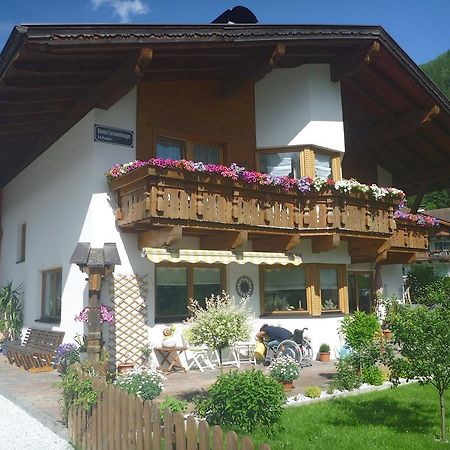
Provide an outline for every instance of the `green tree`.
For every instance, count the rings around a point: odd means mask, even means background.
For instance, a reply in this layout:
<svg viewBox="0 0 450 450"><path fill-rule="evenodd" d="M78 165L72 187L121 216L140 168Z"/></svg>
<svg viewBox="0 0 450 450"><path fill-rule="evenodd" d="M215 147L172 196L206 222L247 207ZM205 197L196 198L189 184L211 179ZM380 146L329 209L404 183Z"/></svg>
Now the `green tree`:
<svg viewBox="0 0 450 450"><path fill-rule="evenodd" d="M224 292L221 294L206 299L206 305L204 308L200 306L197 300L191 300L190 310L192 315L186 321L188 327L185 333L187 340L194 345L198 345L205 344L213 350L217 350L219 354L220 364L222 367L222 350L230 346L239 341L248 339L250 331L250 324L251 316L246 308L246 301L237 306L234 299Z"/></svg>
<svg viewBox="0 0 450 450"><path fill-rule="evenodd" d="M0 330L4 333L6 340L15 340L20 339L23 323L23 315L21 302L20 298L22 294L22 285L12 288L12 281L4 285L0 290Z"/></svg>
<svg viewBox="0 0 450 450"><path fill-rule="evenodd" d="M401 376L409 379L418 379L419 383L432 385L438 390L441 426L440 437L442 441L446 441L445 410L445 392L448 388L450 383L450 354L449 350L450 336L450 311L449 307L441 304L430 308L423 306L412 307L403 305L399 306L397 313L393 319L391 325L395 341L400 343L399 354L391 347L386 349L385 358L391 372L391 380L397 385Z"/></svg>

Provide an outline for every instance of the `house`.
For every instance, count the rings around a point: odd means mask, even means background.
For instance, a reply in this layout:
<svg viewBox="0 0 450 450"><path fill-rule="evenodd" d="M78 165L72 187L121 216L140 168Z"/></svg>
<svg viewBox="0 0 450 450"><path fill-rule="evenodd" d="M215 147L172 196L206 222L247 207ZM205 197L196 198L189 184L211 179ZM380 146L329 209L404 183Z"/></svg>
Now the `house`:
<svg viewBox="0 0 450 450"><path fill-rule="evenodd" d="M102 300L116 309L116 324L104 333L118 350L116 360L135 358L147 339L159 344L162 327L184 320L189 300L225 290L237 298L247 296L255 317L255 330L264 322L280 324L290 329L308 327L314 350L323 342L339 347L338 326L344 314L372 309L374 288L384 287L386 294L402 295L402 266L428 250L428 227L406 220L396 212L403 194L397 190L379 188L393 186L413 194L450 184L450 103L382 28L366 26L253 25L23 25L14 28L0 56L0 180L2 188L0 283L24 284L25 327L65 330L67 342L84 329L73 318L88 301L86 275L69 262L77 242L88 242L93 248L115 242L122 262L103 283ZM114 166L151 159L148 165ZM110 184L105 175L114 165ZM360 183L339 180L354 178Z"/></svg>

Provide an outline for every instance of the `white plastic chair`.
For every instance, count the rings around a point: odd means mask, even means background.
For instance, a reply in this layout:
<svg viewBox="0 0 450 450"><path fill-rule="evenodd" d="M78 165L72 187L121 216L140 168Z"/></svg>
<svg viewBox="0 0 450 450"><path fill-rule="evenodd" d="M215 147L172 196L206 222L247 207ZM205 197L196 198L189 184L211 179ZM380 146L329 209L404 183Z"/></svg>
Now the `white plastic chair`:
<svg viewBox="0 0 450 450"><path fill-rule="evenodd" d="M209 357L209 349L206 345L194 346L187 344L188 349L186 353L187 353L187 357L189 361L187 369L189 370L195 365L203 373L205 368L213 369L215 368Z"/></svg>
<svg viewBox="0 0 450 450"><path fill-rule="evenodd" d="M237 367L240 368L241 363L248 363L252 364L256 366L256 362L255 351L256 343L248 341L240 341L242 342L237 342L233 345L231 350L234 361Z"/></svg>

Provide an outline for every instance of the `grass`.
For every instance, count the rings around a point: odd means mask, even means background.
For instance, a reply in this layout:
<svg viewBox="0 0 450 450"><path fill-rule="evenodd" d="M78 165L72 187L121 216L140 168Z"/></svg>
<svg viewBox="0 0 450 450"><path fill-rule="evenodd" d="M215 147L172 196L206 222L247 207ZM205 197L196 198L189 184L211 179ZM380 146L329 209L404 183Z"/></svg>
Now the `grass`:
<svg viewBox="0 0 450 450"><path fill-rule="evenodd" d="M414 384L383 391L327 401L300 407L288 407L283 414L281 425L282 430L271 438L258 433L253 436L255 443L268 442L272 450L319 449L377 449L414 450L450 448L450 443L443 444L437 440L439 432L439 403L437 391L433 387ZM446 394L447 416L447 431L450 425L450 392Z"/></svg>

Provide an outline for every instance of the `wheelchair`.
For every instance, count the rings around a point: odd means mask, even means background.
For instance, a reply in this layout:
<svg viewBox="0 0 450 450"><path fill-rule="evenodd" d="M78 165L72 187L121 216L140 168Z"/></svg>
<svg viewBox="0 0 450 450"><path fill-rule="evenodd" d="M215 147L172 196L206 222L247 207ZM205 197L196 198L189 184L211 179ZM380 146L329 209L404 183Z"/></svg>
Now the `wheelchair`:
<svg viewBox="0 0 450 450"><path fill-rule="evenodd" d="M294 331L292 339L284 340L274 350L274 358L281 356L288 356L295 360L300 367L307 367L312 366L313 352L311 345L304 337L304 332L309 328L303 328L302 330L296 329Z"/></svg>

